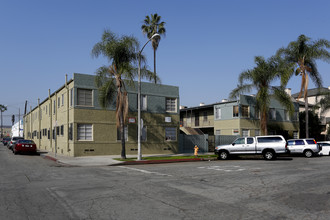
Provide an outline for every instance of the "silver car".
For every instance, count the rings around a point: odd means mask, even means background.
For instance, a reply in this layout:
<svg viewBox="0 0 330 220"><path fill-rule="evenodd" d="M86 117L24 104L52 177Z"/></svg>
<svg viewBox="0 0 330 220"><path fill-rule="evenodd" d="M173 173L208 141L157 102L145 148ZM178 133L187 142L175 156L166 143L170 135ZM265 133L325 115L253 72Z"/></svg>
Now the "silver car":
<svg viewBox="0 0 330 220"><path fill-rule="evenodd" d="M314 155L316 155L321 151L322 147L313 139L307 138L309 139L291 139L287 141L288 145L289 146L287 146L290 153L291 154L302 154L306 157L309 158L313 156Z"/></svg>

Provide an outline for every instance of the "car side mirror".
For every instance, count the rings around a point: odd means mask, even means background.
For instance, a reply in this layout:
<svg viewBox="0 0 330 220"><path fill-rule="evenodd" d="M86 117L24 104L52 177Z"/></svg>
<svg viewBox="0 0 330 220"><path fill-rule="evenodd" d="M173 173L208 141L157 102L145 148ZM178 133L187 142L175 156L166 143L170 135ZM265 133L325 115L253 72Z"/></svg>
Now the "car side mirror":
<svg viewBox="0 0 330 220"><path fill-rule="evenodd" d="M234 144L236 143L232 143L232 146L236 145Z"/></svg>

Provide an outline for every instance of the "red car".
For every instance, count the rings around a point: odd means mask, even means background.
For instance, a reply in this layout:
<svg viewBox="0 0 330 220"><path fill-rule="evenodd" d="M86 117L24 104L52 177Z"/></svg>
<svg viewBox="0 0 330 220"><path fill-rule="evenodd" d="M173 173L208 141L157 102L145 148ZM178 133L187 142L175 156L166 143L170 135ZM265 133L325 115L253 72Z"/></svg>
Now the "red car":
<svg viewBox="0 0 330 220"><path fill-rule="evenodd" d="M21 140L17 140L17 141L13 147L13 152L14 154L23 153L36 153L37 151L36 144L33 142L35 141L22 139Z"/></svg>

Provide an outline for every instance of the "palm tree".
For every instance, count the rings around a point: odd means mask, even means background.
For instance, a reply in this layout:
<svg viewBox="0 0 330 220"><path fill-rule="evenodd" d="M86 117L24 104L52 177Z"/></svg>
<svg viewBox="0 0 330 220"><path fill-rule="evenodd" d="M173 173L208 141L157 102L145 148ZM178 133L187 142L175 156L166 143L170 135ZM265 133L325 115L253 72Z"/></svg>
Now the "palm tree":
<svg viewBox="0 0 330 220"><path fill-rule="evenodd" d="M109 30L104 30L101 41L95 44L92 50L92 56L95 57L102 55L108 59L111 65L107 66L103 66L98 69L97 68L95 80L96 84L99 89L99 103L104 108L108 107L116 96L116 119L117 129L120 128L122 145L121 156L124 160L126 158L125 143L125 124L128 113L128 103L127 92L125 86L126 84L134 87L134 79L137 75L137 65L139 53L139 43L135 37L129 36L125 36L119 37ZM152 72L147 70L145 65L141 70L141 77L147 78L149 80L157 81L158 77ZM141 59L144 63L145 59L141 54Z"/></svg>
<svg viewBox="0 0 330 220"><path fill-rule="evenodd" d="M7 110L7 107L4 105L0 104L1 119L1 138L3 138L3 122L2 113Z"/></svg>
<svg viewBox="0 0 330 220"><path fill-rule="evenodd" d="M280 103L288 109L292 115L294 111L294 107L292 103L289 95L285 92L284 87L288 81L289 77L293 70L291 65L290 65L283 60L276 57L272 57L266 60L261 56L256 56L255 59L256 66L253 69L242 72L239 77L239 85L230 94L231 99L237 98L241 94L245 92L251 92L252 88L258 91L256 95L256 110L260 112L260 119L261 135L268 135L267 126L268 114L270 103L270 98L273 97L277 99ZM271 86L271 83L277 79L281 79L281 86L277 87Z"/></svg>
<svg viewBox="0 0 330 220"><path fill-rule="evenodd" d="M322 87L322 80L320 75L317 69L316 60L320 59L327 62L330 62L330 53L325 49L330 48L330 42L324 39L313 41L309 38L304 35L300 35L297 40L290 42L286 48L280 48L276 53L288 61L296 64L296 76L301 75L302 79L300 92L298 96L297 100L304 94L303 98L305 99L305 108L306 134L306 138L310 137L309 136L308 125L308 94L307 94L309 82L309 76L318 88Z"/></svg>
<svg viewBox="0 0 330 220"><path fill-rule="evenodd" d="M148 15L147 15L144 21L144 23L141 27L143 33L146 34L149 39L155 34L158 33L160 36L165 35L166 31L165 26L165 22L161 21L161 16L159 16L156 12L155 14L151 14L150 18ZM156 75L156 51L158 47L160 41L160 37L157 37L152 39L152 45L154 52L154 72Z"/></svg>

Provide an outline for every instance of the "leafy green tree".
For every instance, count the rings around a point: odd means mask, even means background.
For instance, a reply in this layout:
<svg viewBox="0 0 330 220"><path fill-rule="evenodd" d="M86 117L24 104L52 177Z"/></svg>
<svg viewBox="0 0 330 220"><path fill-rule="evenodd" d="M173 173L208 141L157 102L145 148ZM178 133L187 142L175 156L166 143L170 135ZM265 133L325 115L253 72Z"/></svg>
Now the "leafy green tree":
<svg viewBox="0 0 330 220"><path fill-rule="evenodd" d="M96 72L95 82L99 90L99 103L104 108L108 107L116 97L116 123L121 132L121 139L122 145L121 156L124 160L126 158L125 141L125 125L128 114L128 99L127 95L126 84L129 86L134 86L134 78L136 78L138 74L137 66L139 55L141 55L142 62L145 63L145 58L139 52L139 43L135 37L131 36L125 36L119 37L109 30L105 30L102 36L101 41L95 44L92 50L92 57L98 57L101 55L107 58L111 65L99 67ZM160 79L157 76L157 75L148 70L145 65L141 69L141 77L150 81L152 80L156 81Z"/></svg>
<svg viewBox="0 0 330 220"><path fill-rule="evenodd" d="M149 18L148 14L144 20L144 24L141 27L143 33L150 39L154 34L158 33L160 36L165 35L166 31L165 26L165 22L163 21L161 21L161 16L159 16L156 12L155 14L151 14L151 15ZM152 39L152 45L154 52L154 72L156 75L156 51L158 47L160 41L160 37L156 37Z"/></svg>
<svg viewBox="0 0 330 220"><path fill-rule="evenodd" d="M322 125L318 116L314 111L310 111L310 110L308 112L309 116L308 118L309 120L308 124L310 132L310 136L316 140L321 140ZM305 116L306 112L301 112L299 113L300 131L300 138L306 138L306 131L305 133L306 125Z"/></svg>
<svg viewBox="0 0 330 220"><path fill-rule="evenodd" d="M299 99L304 92L305 106L305 117L306 125L305 130L307 139L309 136L309 128L308 124L309 122L308 118L309 114L307 114L308 110L308 94L307 94L309 82L310 77L318 88L322 87L322 80L317 68L316 60L320 59L327 62L330 62L330 53L326 49L330 49L330 41L323 39L313 41L309 38L304 35L300 35L296 41L291 41L286 48L280 48L276 53L288 61L296 64L295 72L296 76L301 75L302 79L300 92L297 99Z"/></svg>
<svg viewBox="0 0 330 220"><path fill-rule="evenodd" d="M268 132L267 128L268 116L271 96L275 98L293 114L294 108L290 97L285 91L284 86L286 85L290 75L293 70L292 66L283 60L277 57L272 57L266 60L261 56L256 56L255 59L256 66L253 69L242 72L239 77L239 83L235 89L229 94L231 99L237 98L241 94L245 92L249 92L253 89L257 90L256 99L256 108L260 113L260 120L261 134L266 136ZM281 86L276 87L271 85L274 81L279 79L281 80Z"/></svg>

